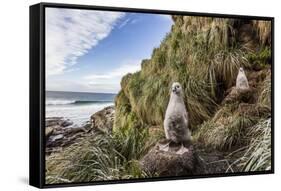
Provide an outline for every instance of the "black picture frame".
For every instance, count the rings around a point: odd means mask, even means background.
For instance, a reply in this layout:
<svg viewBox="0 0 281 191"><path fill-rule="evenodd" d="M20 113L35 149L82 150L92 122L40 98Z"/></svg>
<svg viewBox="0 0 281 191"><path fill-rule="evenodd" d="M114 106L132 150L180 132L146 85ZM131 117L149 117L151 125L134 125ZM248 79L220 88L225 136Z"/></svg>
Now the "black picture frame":
<svg viewBox="0 0 281 191"><path fill-rule="evenodd" d="M95 185L104 184L127 183L172 180L187 179L216 177L239 176L249 175L268 174L274 173L274 17L253 16L245 15L218 14L214 13L200 13L179 11L163 10L143 9L119 7L110 7L87 5L64 4L50 3L40 3L30 6L29 10L30 16L30 64L30 97L29 101L30 105L30 110L29 147L29 184L39 188L47 188L73 186ZM140 179L118 180L112 180L89 182L80 182L56 184L45 184L45 103L45 7L62 8L93 10L117 11L130 12L164 14L171 14L195 16L202 16L224 18L234 18L262 20L271 21L271 33L272 43L271 50L272 54L271 59L271 72L272 92L271 96L272 104L271 114L272 118L271 145L271 163L272 167L271 170L266 171L227 173L217 174L199 175L176 177L160 177Z"/></svg>

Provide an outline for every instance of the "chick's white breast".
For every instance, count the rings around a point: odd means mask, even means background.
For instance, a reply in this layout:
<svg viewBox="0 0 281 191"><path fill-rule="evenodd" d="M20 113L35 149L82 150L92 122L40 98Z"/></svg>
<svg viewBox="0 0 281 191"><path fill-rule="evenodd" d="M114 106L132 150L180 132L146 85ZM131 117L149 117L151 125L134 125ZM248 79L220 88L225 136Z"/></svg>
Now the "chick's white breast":
<svg viewBox="0 0 281 191"><path fill-rule="evenodd" d="M165 118L166 120L171 119L171 117L183 118L183 120L186 124L187 122L187 113L185 108L183 104L178 102L171 102L173 103L169 103L168 108L167 107Z"/></svg>

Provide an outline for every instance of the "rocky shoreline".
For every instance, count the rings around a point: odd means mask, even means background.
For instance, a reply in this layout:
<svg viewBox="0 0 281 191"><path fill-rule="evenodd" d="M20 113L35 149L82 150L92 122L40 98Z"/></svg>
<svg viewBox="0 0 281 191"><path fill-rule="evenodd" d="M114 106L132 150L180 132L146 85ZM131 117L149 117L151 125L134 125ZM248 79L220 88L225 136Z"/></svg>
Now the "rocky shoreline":
<svg viewBox="0 0 281 191"><path fill-rule="evenodd" d="M89 121L85 122L82 126L78 127L71 121L62 117L52 117L46 118L45 124L46 154L48 155L54 152L60 152L63 148L68 146L74 143L78 139L88 135L89 133L93 133L98 131L105 132L111 132L113 124L114 118L114 112L115 114L114 106L108 106L102 110L95 113L91 116Z"/></svg>

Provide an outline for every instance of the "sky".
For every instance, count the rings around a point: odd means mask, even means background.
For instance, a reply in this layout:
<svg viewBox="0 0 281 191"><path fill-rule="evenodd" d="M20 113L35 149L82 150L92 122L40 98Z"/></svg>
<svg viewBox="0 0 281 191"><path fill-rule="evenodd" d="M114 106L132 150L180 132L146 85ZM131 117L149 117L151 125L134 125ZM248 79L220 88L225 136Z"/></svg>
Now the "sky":
<svg viewBox="0 0 281 191"><path fill-rule="evenodd" d="M108 93L117 93L120 89L120 82L122 77L128 73L133 73L140 70L142 60L150 58L153 48L158 47L163 39L170 30L173 22L169 15L165 15L141 13L117 12L88 10L70 9L46 8L46 89L54 91L91 92Z"/></svg>

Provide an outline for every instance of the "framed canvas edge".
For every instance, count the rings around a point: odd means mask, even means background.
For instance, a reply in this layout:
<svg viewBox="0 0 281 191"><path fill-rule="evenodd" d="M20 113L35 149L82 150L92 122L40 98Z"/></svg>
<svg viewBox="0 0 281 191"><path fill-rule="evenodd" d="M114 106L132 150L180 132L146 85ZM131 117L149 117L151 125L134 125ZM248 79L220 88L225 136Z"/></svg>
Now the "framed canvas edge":
<svg viewBox="0 0 281 191"><path fill-rule="evenodd" d="M31 34L32 22L30 22L30 140L29 138L30 146L30 155L29 165L30 177L29 184L36 187L41 188L70 187L75 186L99 185L125 183L134 183L158 181L179 180L203 178L212 178L225 177L242 176L255 175L270 174L274 174L275 169L274 160L275 156L274 151L274 17L263 16L241 15L229 14L207 13L193 12L169 10L144 9L138 8L116 7L88 5L69 4L55 3L49 3L45 2L30 6L30 12L32 7L38 8L39 10L39 32L40 39L38 43L40 48L38 57L39 63L39 71L33 68L34 64L31 59L32 55L32 45L31 40L33 37ZM45 184L45 135L44 131L45 127L45 8L60 8L83 9L94 10L117 11L145 13L162 14L172 14L194 16L200 16L226 18L252 19L271 21L271 29L272 41L271 52L272 56L271 69L271 128L271 170L263 171L246 172L224 173L214 174L198 175L186 176L160 177L136 179L108 180L103 181L83 182L64 183L56 184ZM38 103L40 108L39 112L40 117L39 122L40 130L36 138L31 132L35 127L32 126L32 120L38 120L33 117L33 112L35 107L32 103L33 94L39 92L40 98ZM36 72L39 72L39 87L33 88L34 84L31 80ZM35 176L30 174L35 169L40 172L39 179L39 181L34 184L31 179ZM32 165L31 160L34 156L31 155L35 155L39 156L39 165L35 168L31 168ZM33 143L38 143L40 146L39 150L33 151L31 149Z"/></svg>
<svg viewBox="0 0 281 191"><path fill-rule="evenodd" d="M42 175L44 174L42 169L43 159L43 154L42 150L43 146L43 139L42 114L41 115L42 107L42 97L41 93L43 92L42 87L42 71L43 66L42 61L42 44L44 44L42 40L42 4L36 4L29 7L29 43L29 73L29 83L30 87L29 94L29 184L36 187L43 188L44 183L42 182L43 178Z"/></svg>

